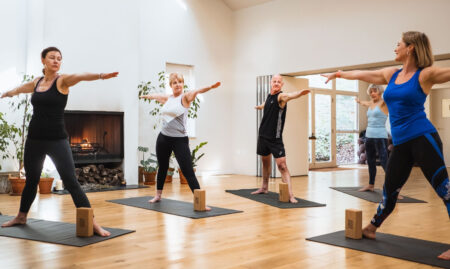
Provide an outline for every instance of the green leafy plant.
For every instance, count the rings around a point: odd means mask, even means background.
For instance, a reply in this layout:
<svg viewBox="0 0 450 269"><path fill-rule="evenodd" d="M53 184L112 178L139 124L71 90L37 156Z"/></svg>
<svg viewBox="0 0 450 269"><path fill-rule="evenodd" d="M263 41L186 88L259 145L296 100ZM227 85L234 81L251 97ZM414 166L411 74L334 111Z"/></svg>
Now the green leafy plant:
<svg viewBox="0 0 450 269"><path fill-rule="evenodd" d="M203 157L205 153L200 154L199 156L196 156L197 153L200 149L201 148L209 142L201 142L200 144L196 146L192 152L191 157L193 167L195 167L197 166L197 162Z"/></svg>
<svg viewBox="0 0 450 269"><path fill-rule="evenodd" d="M141 82L138 86L138 97L145 95L152 94L166 94L166 81L167 77L166 72L162 71L158 73L158 83L159 83L157 87L150 81L145 82ZM139 99L144 102L150 104L154 104L153 108L148 112L152 116L158 116L157 121L152 128L156 129L160 123L160 119L161 109L163 104L155 100L145 99ZM197 118L198 114L197 114L200 107L200 101L197 96L189 108L188 113L188 118L193 118L191 119ZM184 92L189 91L188 86L184 84Z"/></svg>
<svg viewBox="0 0 450 269"><path fill-rule="evenodd" d="M17 131L15 127L9 124L8 123L4 118L4 114L0 112L0 150L1 158L4 160L9 158L14 155L10 154L8 150L8 146L10 141L14 136ZM0 165L0 169L2 169L1 163Z"/></svg>
<svg viewBox="0 0 450 269"><path fill-rule="evenodd" d="M24 148L27 135L28 131L28 127L32 116L31 95L27 94L23 94L18 96L13 97L9 103L12 113L19 114L21 120L19 124L15 123L9 124L2 119L0 123L1 124L0 128L1 128L0 132L2 136L3 145L9 144L11 143L14 147L14 152L7 151L2 151L2 159L6 159L8 158L15 159L18 163L18 168L19 174L23 167L23 162ZM24 75L22 80L22 84L32 81L34 78L34 76Z"/></svg>
<svg viewBox="0 0 450 269"><path fill-rule="evenodd" d="M150 153L150 157L149 158L145 160L141 160L140 164L144 169L144 171L149 173L156 172L158 168L158 162L155 154L154 153Z"/></svg>
<svg viewBox="0 0 450 269"><path fill-rule="evenodd" d="M145 153L149 151L149 148L148 147L138 146L138 151L141 152L142 152L142 157L141 161L142 163L145 159Z"/></svg>

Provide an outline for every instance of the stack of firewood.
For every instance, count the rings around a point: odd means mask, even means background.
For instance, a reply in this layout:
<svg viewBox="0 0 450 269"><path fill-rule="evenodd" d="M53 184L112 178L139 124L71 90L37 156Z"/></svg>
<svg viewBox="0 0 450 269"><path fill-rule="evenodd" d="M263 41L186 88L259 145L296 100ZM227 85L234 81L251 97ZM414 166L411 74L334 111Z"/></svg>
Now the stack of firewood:
<svg viewBox="0 0 450 269"><path fill-rule="evenodd" d="M126 185L124 178L123 170L120 168L106 168L102 164L98 165L89 165L74 169L76 173L76 177L82 186L87 183L97 184L117 186L120 185Z"/></svg>

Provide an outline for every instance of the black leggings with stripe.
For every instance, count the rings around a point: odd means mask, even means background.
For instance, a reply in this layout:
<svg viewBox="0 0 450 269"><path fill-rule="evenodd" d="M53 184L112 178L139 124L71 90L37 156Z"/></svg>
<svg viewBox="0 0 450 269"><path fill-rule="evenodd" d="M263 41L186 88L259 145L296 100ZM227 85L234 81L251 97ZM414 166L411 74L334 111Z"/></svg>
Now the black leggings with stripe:
<svg viewBox="0 0 450 269"><path fill-rule="evenodd" d="M379 227L382 223L389 215L395 207L400 190L407 180L414 164L418 164L426 178L435 190L438 195L442 198L450 218L450 184L448 175L444 161L441 141L438 133L432 133L423 135L399 145L395 146L389 158L386 171L386 175L383 190L383 199L378 207L377 212L371 221L374 226Z"/></svg>
<svg viewBox="0 0 450 269"><path fill-rule="evenodd" d="M191 152L189 148L189 141L188 137L171 137L164 135L160 133L157 139L156 146L156 153L159 167L157 175L157 189L162 190L164 186L165 180L169 166L169 162L172 151L174 152L176 159L181 170L187 181L192 192L196 189L201 189L197 179L193 168L191 156Z"/></svg>
<svg viewBox="0 0 450 269"><path fill-rule="evenodd" d="M91 207L88 199L85 193L83 192L75 174L75 168L71 150L69 143L67 139L51 140L43 140L27 139L25 144L24 157L24 167L26 175L26 182L21 199L20 212L27 213L29 210L35 198L37 192L37 188L40 178L46 156L47 155L51 158L63 182L65 187L71 195L76 207Z"/></svg>

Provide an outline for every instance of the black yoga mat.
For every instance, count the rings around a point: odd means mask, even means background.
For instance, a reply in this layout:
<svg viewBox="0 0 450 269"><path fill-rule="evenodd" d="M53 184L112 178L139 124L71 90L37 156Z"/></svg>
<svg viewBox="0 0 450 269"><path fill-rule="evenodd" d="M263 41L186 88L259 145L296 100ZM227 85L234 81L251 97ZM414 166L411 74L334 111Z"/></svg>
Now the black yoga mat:
<svg viewBox="0 0 450 269"><path fill-rule="evenodd" d="M52 243L80 247L96 243L114 238L123 235L134 232L135 231L130 230L102 227L112 234L108 237L103 237L95 235L91 237L76 237L76 225L72 223L68 223L35 219L29 218L26 225L20 225L4 228L0 228L0 236L10 237ZM0 215L0 222L2 223L8 221L14 217L10 216Z"/></svg>
<svg viewBox="0 0 450 269"><path fill-rule="evenodd" d="M380 255L397 258L424 264L446 268L450 268L450 261L441 260L436 257L450 248L450 244L429 241L380 233L376 234L377 238L374 240L364 238L360 240L351 239L345 237L345 230L310 238L306 240L348 248Z"/></svg>
<svg viewBox="0 0 450 269"><path fill-rule="evenodd" d="M193 203L168 199L164 198L158 203L149 203L148 201L154 197L150 196L145 196L143 197L136 197L123 199L109 200L107 201L114 203L130 206L146 209L175 215L185 217L196 219L217 216L230 214L244 212L241 211L223 208L209 206L211 207L211 211L194 211Z"/></svg>
<svg viewBox="0 0 450 269"><path fill-rule="evenodd" d="M148 186L142 185L127 185L125 186L113 186L108 188L93 190L89 190L85 191L86 193L95 192L113 191L120 190L138 189L143 188L149 188ZM51 192L54 194L56 194L63 195L68 194L70 193L66 190L58 190L60 191L55 190Z"/></svg>
<svg viewBox="0 0 450 269"><path fill-rule="evenodd" d="M372 192L373 191L365 191L363 192L357 191L363 187L329 187L332 189L351 195L374 203L378 203L381 202L382 198L382 190L378 189L376 189ZM397 203L427 203L426 201L420 200L402 195L404 199L397 199Z"/></svg>
<svg viewBox="0 0 450 269"><path fill-rule="evenodd" d="M245 198L247 198L259 202L282 209L291 208L319 207L325 206L327 205L305 200L295 197L299 201L296 204L284 202L279 202L279 194L274 192L270 192L266 194L252 194L250 193L258 189L250 189L228 190L225 191Z"/></svg>

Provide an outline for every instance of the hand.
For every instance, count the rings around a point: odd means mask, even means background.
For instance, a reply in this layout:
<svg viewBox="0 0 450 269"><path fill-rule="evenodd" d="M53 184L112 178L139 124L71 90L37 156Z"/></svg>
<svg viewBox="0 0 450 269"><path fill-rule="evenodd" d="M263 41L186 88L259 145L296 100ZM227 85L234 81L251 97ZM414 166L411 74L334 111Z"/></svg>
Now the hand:
<svg viewBox="0 0 450 269"><path fill-rule="evenodd" d="M209 87L212 89L219 87L221 84L221 82L217 82L211 86Z"/></svg>
<svg viewBox="0 0 450 269"><path fill-rule="evenodd" d="M327 79L325 83L326 84L331 80L335 79L336 77L337 72L335 72L333 73L321 74L321 76L326 77L324 78L328 78Z"/></svg>
<svg viewBox="0 0 450 269"><path fill-rule="evenodd" d="M11 96L7 94L10 92L4 92L1 96L0 98L11 97Z"/></svg>
<svg viewBox="0 0 450 269"><path fill-rule="evenodd" d="M306 89L301 92L301 96L306 95L310 93L310 90L308 89Z"/></svg>
<svg viewBox="0 0 450 269"><path fill-rule="evenodd" d="M120 72L114 72L112 73L102 73L100 77L100 78L104 80L105 79L109 79L115 77L117 77L119 73Z"/></svg>
<svg viewBox="0 0 450 269"><path fill-rule="evenodd" d="M356 98L355 101L359 104L362 102L358 99L360 98Z"/></svg>

